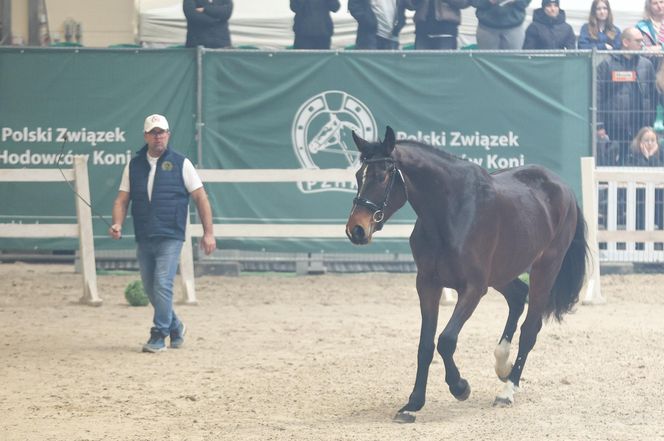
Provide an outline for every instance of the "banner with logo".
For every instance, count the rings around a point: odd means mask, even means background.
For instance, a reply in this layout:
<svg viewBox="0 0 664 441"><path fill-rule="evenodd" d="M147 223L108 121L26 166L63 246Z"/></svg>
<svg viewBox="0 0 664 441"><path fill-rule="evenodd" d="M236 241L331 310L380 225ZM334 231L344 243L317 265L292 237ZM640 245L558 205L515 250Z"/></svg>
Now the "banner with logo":
<svg viewBox="0 0 664 441"><path fill-rule="evenodd" d="M358 168L358 155L351 137L352 130L367 140L382 138L388 124L400 138L421 141L459 156L491 170L537 162L562 175L580 193L579 156L590 154L591 61L588 55L546 56L507 54L392 52L204 51L201 76L202 102L197 104L196 50L87 50L0 49L0 168L54 168L59 156L66 168L74 154L88 154L93 211L109 221L123 166L143 144L142 120L151 113L163 113L171 123L171 146L191 158L199 167L233 169ZM211 199L216 223L330 223L344 227L356 190L354 183L320 181L296 183L205 184ZM0 222L58 223L74 221L74 195L64 182L55 184L3 183L0 187L4 207L0 212ZM223 248L260 249L271 251L407 251L407 241L380 241L368 248L352 247L346 239L318 241L289 240L239 240L220 243ZM0 239L0 249L75 249L75 241L50 239L33 241ZM94 217L95 245L98 249L113 247L133 248L130 219L126 225L127 241L114 242L107 238L105 222ZM414 213L406 206L389 222L407 224L414 223ZM199 157L195 138L197 117L202 118L202 150Z"/></svg>
<svg viewBox="0 0 664 441"><path fill-rule="evenodd" d="M589 114L591 66L588 58L580 56L546 57L494 54L471 55L462 51L454 54L422 53L415 51L399 53L295 53L291 52L207 53L204 61L205 95L204 101L203 164L205 168L359 168L359 157L351 137L351 131L368 140L382 139L386 126L391 126L399 139L417 140L462 157L490 170L535 163L541 164L557 172L580 193L579 157L590 153ZM343 229L356 189L355 184L332 182L307 182L282 184L214 185L215 214L223 222L246 222L339 223ZM409 208L400 210L390 223L414 223L414 213ZM395 244L385 246L393 251Z"/></svg>
<svg viewBox="0 0 664 441"><path fill-rule="evenodd" d="M98 248L114 246L124 248L133 247L131 220L124 226L129 240L116 242L108 239L106 232L108 227L101 218L109 222L113 203L124 167L135 152L143 146L143 121L148 114L161 113L167 117L171 128L171 145L195 159L195 52L179 49L154 51L39 49L0 49L0 168L55 168L59 158L62 168L71 168L74 155L87 154L93 212L100 216L93 217L95 244ZM51 183L0 183L0 191L4 207L0 211L0 223L76 223L74 193L64 181ZM78 247L76 241L61 239L0 239L1 249L70 249Z"/></svg>

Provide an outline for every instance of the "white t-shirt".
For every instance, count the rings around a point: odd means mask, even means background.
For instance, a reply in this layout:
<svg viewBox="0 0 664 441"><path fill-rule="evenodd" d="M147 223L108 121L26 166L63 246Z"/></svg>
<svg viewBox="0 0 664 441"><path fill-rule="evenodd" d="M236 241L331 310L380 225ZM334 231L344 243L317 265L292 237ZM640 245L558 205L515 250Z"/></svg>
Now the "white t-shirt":
<svg viewBox="0 0 664 441"><path fill-rule="evenodd" d="M397 38L392 33L397 11L395 0L371 0L371 7L377 20L377 35L383 38L391 40L396 40Z"/></svg>
<svg viewBox="0 0 664 441"><path fill-rule="evenodd" d="M189 159L185 157L183 165L183 180L188 193L192 192L203 186L203 184L193 165ZM150 165L150 171L147 186L148 196L151 201L151 196L156 168L157 163L159 158L154 158L147 154L148 161ZM124 170L119 188L120 191L130 192L129 164L127 164Z"/></svg>

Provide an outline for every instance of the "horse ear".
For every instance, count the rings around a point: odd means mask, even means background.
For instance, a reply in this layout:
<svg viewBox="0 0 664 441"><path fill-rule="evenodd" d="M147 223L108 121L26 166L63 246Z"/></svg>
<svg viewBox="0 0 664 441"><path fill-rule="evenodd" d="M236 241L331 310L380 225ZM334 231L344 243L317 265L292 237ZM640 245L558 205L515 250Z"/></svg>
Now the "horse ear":
<svg viewBox="0 0 664 441"><path fill-rule="evenodd" d="M360 152L364 152L366 149L368 142L358 136L355 132L356 131L351 131L353 142L354 140L355 144Z"/></svg>
<svg viewBox="0 0 664 441"><path fill-rule="evenodd" d="M393 129L389 126L386 127L385 137L382 143L382 144L386 151L387 155L390 155L393 150L395 146L395 135Z"/></svg>

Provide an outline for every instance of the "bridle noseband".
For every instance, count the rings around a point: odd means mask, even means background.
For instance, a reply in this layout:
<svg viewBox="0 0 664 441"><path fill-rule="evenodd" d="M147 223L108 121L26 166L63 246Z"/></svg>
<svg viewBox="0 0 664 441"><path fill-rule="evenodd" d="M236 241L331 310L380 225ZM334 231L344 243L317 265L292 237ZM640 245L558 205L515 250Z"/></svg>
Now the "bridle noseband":
<svg viewBox="0 0 664 441"><path fill-rule="evenodd" d="M372 211L372 220L376 223L381 223L384 219L384 209L388 206L390 194L394 185L397 175L401 178L405 188L405 181L401 171L397 166L396 161L390 157L384 157L380 158L368 159L361 160L363 164L377 163L382 162L389 164L389 171L390 175L389 180L382 203L378 204L359 196L360 188L358 188L358 194L353 200L354 204L362 206Z"/></svg>

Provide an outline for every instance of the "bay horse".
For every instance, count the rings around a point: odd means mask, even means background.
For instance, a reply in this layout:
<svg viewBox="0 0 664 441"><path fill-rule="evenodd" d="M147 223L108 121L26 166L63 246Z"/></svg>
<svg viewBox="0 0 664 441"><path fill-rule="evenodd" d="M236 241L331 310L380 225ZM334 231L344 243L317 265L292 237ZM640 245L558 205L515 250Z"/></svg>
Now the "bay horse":
<svg viewBox="0 0 664 441"><path fill-rule="evenodd" d="M361 166L356 175L358 189L346 227L346 234L353 244L366 245L397 210L409 202L418 217L409 241L417 269L416 283L422 320L418 348L416 380L408 401L395 415L396 422L415 422L414 413L424 406L429 368L433 355L440 299L444 287L455 289L459 296L449 321L438 338L437 349L444 362L446 382L452 395L459 400L468 399L471 390L469 384L461 375L453 358L460 331L490 286L506 297L508 314L505 326L494 353L496 374L505 384L496 397L493 405L507 406L513 403L527 357L534 345L544 319L552 316L559 321L576 303L584 282L588 255L585 222L573 192L558 176L541 166L530 165L489 173L482 167L422 143L404 140L396 141L393 130L388 126L383 141L369 142L352 133L354 141L360 153ZM521 330L515 363L509 361L510 345L527 300L529 305ZM529 286L517 277L529 271Z"/></svg>

